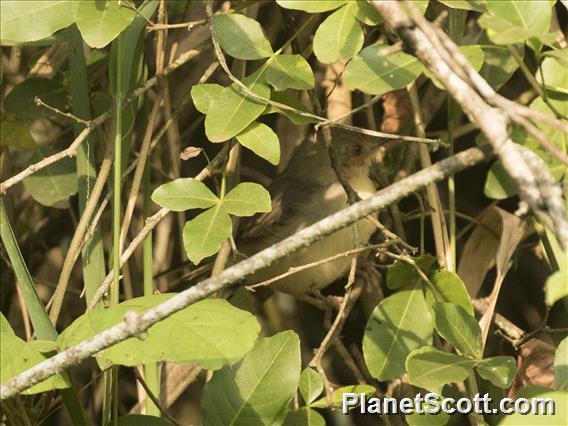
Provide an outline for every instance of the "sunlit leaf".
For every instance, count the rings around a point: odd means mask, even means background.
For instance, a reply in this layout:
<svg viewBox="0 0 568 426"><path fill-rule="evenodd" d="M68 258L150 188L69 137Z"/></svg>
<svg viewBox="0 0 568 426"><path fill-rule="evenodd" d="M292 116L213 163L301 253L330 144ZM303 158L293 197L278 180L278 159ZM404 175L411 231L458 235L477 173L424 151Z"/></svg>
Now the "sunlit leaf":
<svg viewBox="0 0 568 426"><path fill-rule="evenodd" d="M198 264L203 258L213 255L219 250L221 243L231 235L232 229L232 223L230 218L226 211L219 204L207 210L186 223L183 229L183 241L187 256L194 264Z"/></svg>
<svg viewBox="0 0 568 426"><path fill-rule="evenodd" d="M227 194L225 196L222 200L222 207L229 213L238 216L251 216L259 212L267 212L271 210L271 201L269 192L261 185L256 183L245 182L239 184Z"/></svg>
<svg viewBox="0 0 568 426"><path fill-rule="evenodd" d="M342 408L343 395L346 393L353 393L359 395L363 394L367 396L370 396L376 393L376 389L372 386L368 385L351 385L349 386L344 386L337 389L332 393L331 398L331 408L338 409ZM309 405L310 407L319 408L328 408L328 404L327 397L323 397Z"/></svg>
<svg viewBox="0 0 568 426"><path fill-rule="evenodd" d="M293 331L286 331L273 336L259 340L242 361L233 366L228 366L214 373L213 378L205 384L201 405L203 412L203 422L205 426L215 425L281 424L285 419L289 402L297 388L300 376L300 344L298 336Z"/></svg>
<svg viewBox="0 0 568 426"><path fill-rule="evenodd" d="M101 48L106 46L113 40L132 22L137 13L125 5L121 5L115 0L83 0L79 2L76 14L76 22L83 37L90 46L96 48Z"/></svg>
<svg viewBox="0 0 568 426"><path fill-rule="evenodd" d="M335 9L341 6L347 2L347 0L277 0L277 2L281 7L289 9L307 11L305 12L314 13L323 12Z"/></svg>
<svg viewBox="0 0 568 426"><path fill-rule="evenodd" d="M213 206L219 202L218 198L204 183L192 178L180 178L159 186L153 193L151 197L153 201L162 207L175 211L183 211L191 209L200 208L204 209Z"/></svg>
<svg viewBox="0 0 568 426"><path fill-rule="evenodd" d="M270 127L265 124L261 123L255 121L240 133L236 137L240 144L254 152L254 153L270 162L271 164L276 165L280 162L280 143L277 135Z"/></svg>
<svg viewBox="0 0 568 426"><path fill-rule="evenodd" d="M322 393L323 389L323 382L319 374L313 369L308 367L303 370L300 377L299 387L300 391L305 403L309 405L312 402Z"/></svg>
<svg viewBox="0 0 568 426"><path fill-rule="evenodd" d="M470 314L460 305L449 303L434 303L433 307L435 314L435 326L436 330L442 337L456 348L460 353L477 359L481 359L483 355L483 347L481 339L481 330L476 319Z"/></svg>
<svg viewBox="0 0 568 426"><path fill-rule="evenodd" d="M403 289L384 299L374 311L369 319L363 340L363 352L367 366L371 374L381 382L398 376L405 372L404 362L409 353L415 349L431 344L433 328L432 319L424 298L422 289L418 286L408 289Z"/></svg>
<svg viewBox="0 0 568 426"><path fill-rule="evenodd" d="M325 20L318 28L314 36L313 45L314 52L319 61L323 63L334 63L340 60L346 60L351 58L358 53L363 45L364 37L362 30L354 15L354 3L350 2L329 16Z"/></svg>
<svg viewBox="0 0 568 426"><path fill-rule="evenodd" d="M96 356L117 364L132 366L148 362L169 361L181 363L195 363L205 368L218 369L225 365L231 364L241 359L253 345L259 333L259 325L254 316L247 312L234 307L223 299L208 299L197 302L150 327L144 339L130 338L101 352ZM170 299L175 294L157 294L128 300L105 310L93 310L81 316L65 329L57 341L61 348L67 348L95 335L110 327L123 321L126 314L133 311L140 313Z"/></svg>
<svg viewBox="0 0 568 426"><path fill-rule="evenodd" d="M495 357L485 359L476 366L478 372L481 377L492 382L496 386L507 389L512 385L517 369L517 364L514 358L507 356L497 356Z"/></svg>
<svg viewBox="0 0 568 426"><path fill-rule="evenodd" d="M541 64L542 72L544 76L544 82L540 73L537 73L537 81L546 86L546 88L558 91L563 93L568 94L568 64L566 64L568 53L568 49L563 49L564 54L566 55L564 59L559 59L551 57L544 58Z"/></svg>
<svg viewBox="0 0 568 426"><path fill-rule="evenodd" d="M209 109L209 106L212 100L218 96L219 96L223 89L223 87L217 84L199 84L192 87L191 91L191 95L196 109L200 112L207 114Z"/></svg>
<svg viewBox="0 0 568 426"><path fill-rule="evenodd" d="M425 294L427 303L431 305L435 302L448 302L462 306L469 315L473 316L474 312L469 295L464 283L458 275L448 270L438 270L432 272L429 276L430 282L436 290L436 297L430 287L431 286L425 286Z"/></svg>
<svg viewBox="0 0 568 426"><path fill-rule="evenodd" d="M562 390L568 390L568 336L561 341L556 351L554 364L555 376L555 382L557 389Z"/></svg>
<svg viewBox="0 0 568 426"><path fill-rule="evenodd" d="M352 60L347 66L345 79L348 87L352 90L358 89L366 93L377 95L394 90L403 88L417 78L423 72L423 66L417 59L412 56L402 52L398 52L387 55L382 55L380 51L388 47L384 45L372 45L364 49L356 56Z"/></svg>
<svg viewBox="0 0 568 426"><path fill-rule="evenodd" d="M259 23L253 19L240 14L218 14L213 17L213 25L221 46L226 53L238 59L249 60L260 59L270 56L273 52L269 42L264 33Z"/></svg>
<svg viewBox="0 0 568 426"><path fill-rule="evenodd" d="M296 55L280 54L271 59L265 73L265 80L277 90L282 91L288 89L306 90L314 87L314 78L312 70L306 60L300 55Z"/></svg>
<svg viewBox="0 0 568 426"><path fill-rule="evenodd" d="M517 184L506 171L499 160L498 160L493 163L488 172L484 187L484 193L488 198L497 199L503 199L508 198L516 194L518 190Z"/></svg>

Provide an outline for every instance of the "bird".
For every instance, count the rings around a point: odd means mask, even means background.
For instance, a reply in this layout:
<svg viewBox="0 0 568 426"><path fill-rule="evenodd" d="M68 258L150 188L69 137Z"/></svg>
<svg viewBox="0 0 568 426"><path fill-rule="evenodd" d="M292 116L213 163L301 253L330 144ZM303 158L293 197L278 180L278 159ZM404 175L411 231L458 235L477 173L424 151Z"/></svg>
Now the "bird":
<svg viewBox="0 0 568 426"><path fill-rule="evenodd" d="M272 211L246 218L240 223L237 238L237 251L249 257L306 227L348 206L348 197L332 166L329 152L320 131L315 142L305 141L296 149L286 169L274 179L269 188L272 202ZM382 140L338 127L332 127L331 132L331 149L337 171L362 200L369 197L376 191L376 185L368 176L374 153ZM287 272L290 268L318 261L367 243L376 228L367 217L355 224L340 230L311 245L296 252L258 271L247 279L248 284L259 283ZM344 257L285 277L271 284L272 289L293 295L316 294L346 273L351 261L350 257Z"/></svg>

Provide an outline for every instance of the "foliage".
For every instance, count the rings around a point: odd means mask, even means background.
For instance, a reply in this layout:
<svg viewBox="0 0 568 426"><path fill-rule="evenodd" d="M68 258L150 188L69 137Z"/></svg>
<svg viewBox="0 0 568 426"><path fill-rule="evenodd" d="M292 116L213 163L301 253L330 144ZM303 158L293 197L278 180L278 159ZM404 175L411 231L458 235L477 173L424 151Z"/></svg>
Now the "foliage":
<svg viewBox="0 0 568 426"><path fill-rule="evenodd" d="M488 140L476 130L429 65L404 46L371 1L325 1L227 2L206 20L202 2L88 0L0 1L0 42L2 46L2 104L0 121L2 180L28 169L22 185L2 190L2 259L2 299L0 319L2 383L44 360L171 300L176 292L200 282L213 262L213 276L240 259L239 222L269 212L257 225L280 238L281 215L294 213L276 186L270 194L262 174L281 170L289 159L295 132L326 123L337 92L343 91L347 105L366 109L343 118L356 127L387 130L390 119L399 133L422 132L442 139L445 148L439 151L398 142L386 145L372 176L385 185L469 145L485 146ZM192 364L196 392L183 393L190 407L201 407L194 421L209 425L312 425L337 424L328 413L342 409L343 395L390 396L432 392L445 396L472 397L473 389L497 399L509 394L518 398L549 397L556 401L556 416L509 414L490 418L499 424L552 424L567 413L568 369L568 254L545 223L509 213L498 216L496 209L517 211L519 180L511 178L502 161L493 158L488 164L451 179L448 186L432 187L381 213L380 220L401 235L369 256L381 267L380 288L365 287L360 305L338 323L341 332L326 343L319 311L277 297L261 307L245 289L219 291L152 325L147 331L105 349L71 381L67 373L58 374L24 391L22 395L60 393L74 424L170 424L160 413L174 405L161 391L160 381L171 380L163 365ZM451 35L464 57L494 91L525 105L532 113L565 122L568 114L568 53L562 20L567 16L566 2L546 1L435 0L414 2L418 12ZM542 159L543 167L563 189L566 202L568 137L559 127L531 117L532 128L510 125L511 139ZM2 402L2 420L25 424L57 422L59 398L25 396ZM121 270L120 301L117 293L118 273L108 295L86 313L81 293L87 270L102 278L117 264L112 252L132 256ZM158 407L146 400L147 416L130 411L135 388L129 368L144 370L145 384L167 407ZM515 322L552 349L534 366L536 379L524 365L526 337L515 335ZM46 324L51 281L66 292L62 317ZM90 131L75 159L66 156L36 171L37 165L66 148L85 129ZM456 421L449 415L430 415L416 411L405 416L407 424L441 425ZM117 148L123 149L113 166L123 179L95 181ZM295 175L294 189L306 203L318 196ZM78 246L69 243L84 217L90 225ZM104 210L103 196L122 188L109 213ZM353 289L334 284L324 293L344 296ZM441 236L428 220L437 216L449 235ZM326 344L325 362L318 362L311 350ZM113 120L95 124L91 119L108 111ZM193 49L190 65L172 62ZM498 303L493 328L486 304ZM431 205L431 190L448 212ZM80 392L94 378L97 391ZM317 164L305 163L302 168L318 173ZM221 250L223 246L237 250L230 258ZM91 283L85 290L89 298L97 292ZM195 153L178 160L184 147ZM166 21L173 25L166 32L159 28ZM82 271L72 265L82 256ZM80 48L70 42L74 30ZM156 225L169 211L177 213ZM62 271L69 264L67 285ZM135 251L144 239L144 251Z"/></svg>

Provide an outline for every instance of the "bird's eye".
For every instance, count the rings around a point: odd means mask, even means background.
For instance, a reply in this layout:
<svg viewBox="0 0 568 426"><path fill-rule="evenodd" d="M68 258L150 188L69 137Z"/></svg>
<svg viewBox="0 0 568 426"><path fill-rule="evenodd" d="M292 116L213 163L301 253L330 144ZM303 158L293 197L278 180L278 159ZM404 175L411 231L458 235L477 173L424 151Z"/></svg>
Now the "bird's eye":
<svg viewBox="0 0 568 426"><path fill-rule="evenodd" d="M362 152L362 146L357 144L353 146L353 153L356 155L360 155Z"/></svg>

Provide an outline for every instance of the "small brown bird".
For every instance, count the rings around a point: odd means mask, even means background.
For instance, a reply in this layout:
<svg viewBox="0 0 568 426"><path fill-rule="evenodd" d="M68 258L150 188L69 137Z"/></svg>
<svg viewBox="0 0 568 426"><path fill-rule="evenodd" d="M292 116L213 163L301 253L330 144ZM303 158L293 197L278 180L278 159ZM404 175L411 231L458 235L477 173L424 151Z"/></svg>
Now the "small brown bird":
<svg viewBox="0 0 568 426"><path fill-rule="evenodd" d="M241 222L237 239L239 251L249 256L342 209L348 205L345 191L332 168L327 147L321 139L314 143L306 141L298 147L285 171L275 178L270 188L272 200L272 211L256 215ZM332 128L332 148L337 166L344 178L363 200L375 192L375 185L369 177L369 169L375 149L378 147L380 140L339 128ZM259 271L246 281L251 284L258 283L287 272L290 267L299 266L324 259L353 248L359 243L367 243L375 228L367 218L350 227L342 229L323 239ZM314 290L323 289L345 273L350 263L350 257L345 257L306 270L284 278L274 283L272 287L289 294L304 294ZM354 226L358 226L359 241L355 241L356 237Z"/></svg>

